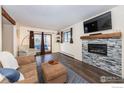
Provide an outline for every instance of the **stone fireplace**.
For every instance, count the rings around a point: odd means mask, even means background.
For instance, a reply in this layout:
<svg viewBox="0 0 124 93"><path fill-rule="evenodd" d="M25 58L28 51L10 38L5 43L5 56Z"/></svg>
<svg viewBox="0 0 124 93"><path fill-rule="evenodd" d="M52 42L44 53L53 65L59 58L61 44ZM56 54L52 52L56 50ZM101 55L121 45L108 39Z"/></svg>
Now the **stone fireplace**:
<svg viewBox="0 0 124 93"><path fill-rule="evenodd" d="M83 62L84 62L99 68L111 73L112 73L118 76L121 76L122 72L121 67L122 69L121 65L122 67L122 42L121 38L113 39L114 38L110 38L106 39L88 39L82 40L82 58Z"/></svg>

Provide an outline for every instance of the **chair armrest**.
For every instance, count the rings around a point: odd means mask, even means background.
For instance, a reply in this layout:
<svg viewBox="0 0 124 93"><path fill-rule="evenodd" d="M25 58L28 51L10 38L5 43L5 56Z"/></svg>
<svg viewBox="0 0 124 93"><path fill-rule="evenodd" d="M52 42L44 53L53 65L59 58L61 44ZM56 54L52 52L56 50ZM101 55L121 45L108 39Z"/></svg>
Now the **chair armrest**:
<svg viewBox="0 0 124 93"><path fill-rule="evenodd" d="M19 65L22 66L20 65L24 65L35 62L35 56L20 56L15 58L17 59Z"/></svg>

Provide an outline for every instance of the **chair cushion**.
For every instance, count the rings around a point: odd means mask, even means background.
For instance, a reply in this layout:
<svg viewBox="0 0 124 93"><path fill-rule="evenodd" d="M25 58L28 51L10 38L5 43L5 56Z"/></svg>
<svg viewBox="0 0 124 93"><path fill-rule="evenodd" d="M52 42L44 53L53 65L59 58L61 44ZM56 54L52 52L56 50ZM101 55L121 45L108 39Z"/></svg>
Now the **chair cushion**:
<svg viewBox="0 0 124 93"><path fill-rule="evenodd" d="M20 68L18 70L24 75L25 81L29 81L28 82L29 83L33 83L38 81L38 77L37 72L36 63L31 63L29 64L20 66ZM21 83L21 82L20 81L20 83ZM22 81L22 83L23 83L23 82ZM26 82L25 82L25 83L26 83Z"/></svg>
<svg viewBox="0 0 124 93"><path fill-rule="evenodd" d="M17 70L8 68L0 68L0 73L6 77L11 83L13 83L19 80L20 76L20 74Z"/></svg>
<svg viewBox="0 0 124 93"><path fill-rule="evenodd" d="M19 66L17 61L11 53L7 52L0 52L0 60L3 67L4 68L8 68L17 69Z"/></svg>
<svg viewBox="0 0 124 93"><path fill-rule="evenodd" d="M20 66L25 65L30 63L34 63L35 61L35 56L18 56L20 57L16 57L16 59L18 62L18 63Z"/></svg>

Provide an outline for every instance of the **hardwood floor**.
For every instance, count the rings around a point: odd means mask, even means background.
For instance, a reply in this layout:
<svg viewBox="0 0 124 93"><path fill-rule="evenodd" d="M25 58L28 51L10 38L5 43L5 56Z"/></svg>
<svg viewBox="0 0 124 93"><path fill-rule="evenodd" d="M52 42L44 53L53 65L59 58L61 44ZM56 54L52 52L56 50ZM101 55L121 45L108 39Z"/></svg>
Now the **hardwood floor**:
<svg viewBox="0 0 124 93"><path fill-rule="evenodd" d="M60 53L54 53L52 54L47 54L42 56L38 56L36 57L38 70L39 80L39 82L43 82L42 74L41 69L41 63L46 62L48 62L50 60L57 60L59 61L67 67L71 69L77 73L85 79L91 83L100 83L100 77L102 76L115 77L120 78L118 77L117 76L112 74L100 69L85 63L77 60L73 58ZM112 83L114 82L110 82L108 83Z"/></svg>

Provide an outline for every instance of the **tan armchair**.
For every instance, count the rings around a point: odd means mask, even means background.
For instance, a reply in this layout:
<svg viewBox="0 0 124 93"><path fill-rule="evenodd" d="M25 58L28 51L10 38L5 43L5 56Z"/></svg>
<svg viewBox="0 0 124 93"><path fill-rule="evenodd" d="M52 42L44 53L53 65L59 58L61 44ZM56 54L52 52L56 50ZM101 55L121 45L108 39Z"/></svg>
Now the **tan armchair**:
<svg viewBox="0 0 124 93"><path fill-rule="evenodd" d="M18 53L19 51L19 56L23 56L36 55L36 50L33 48L29 48L29 45L22 45L24 46L20 46Z"/></svg>
<svg viewBox="0 0 124 93"><path fill-rule="evenodd" d="M15 58L17 59L19 66L21 66L26 65L30 63L34 63L35 61L35 56L20 56Z"/></svg>
<svg viewBox="0 0 124 93"><path fill-rule="evenodd" d="M20 67L18 70L24 75L25 80L20 81L17 83L34 83L38 82L37 68L35 58L34 56L20 56L22 57L18 57L16 58Z"/></svg>
<svg viewBox="0 0 124 93"><path fill-rule="evenodd" d="M22 73L25 79L17 82L15 83L37 83L38 81L37 68L35 58L34 56L22 56L20 57L16 57L16 58L18 62L19 66L18 70ZM2 68L3 67L0 61L0 67ZM0 83L8 83L4 80L4 81Z"/></svg>

